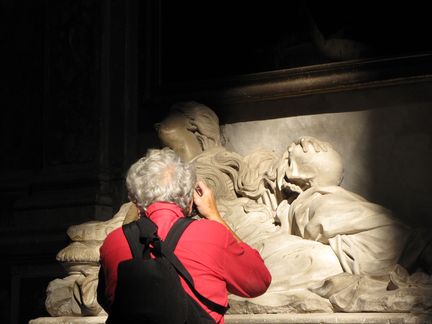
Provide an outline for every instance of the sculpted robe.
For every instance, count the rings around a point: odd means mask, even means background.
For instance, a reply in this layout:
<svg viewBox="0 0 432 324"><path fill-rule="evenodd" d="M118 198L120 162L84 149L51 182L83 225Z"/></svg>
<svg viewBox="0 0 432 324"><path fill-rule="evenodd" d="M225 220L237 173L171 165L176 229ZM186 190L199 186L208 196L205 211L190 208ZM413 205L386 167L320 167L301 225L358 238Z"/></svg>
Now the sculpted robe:
<svg viewBox="0 0 432 324"><path fill-rule="evenodd" d="M367 201L363 198L338 186L331 186L327 187L312 187L302 193L294 200L289 209L288 218L289 229L291 233L307 239L329 244L338 258L345 272L356 274L383 275L391 271L401 255L408 237L411 232L410 228L403 224L393 217L391 212L383 207Z"/></svg>

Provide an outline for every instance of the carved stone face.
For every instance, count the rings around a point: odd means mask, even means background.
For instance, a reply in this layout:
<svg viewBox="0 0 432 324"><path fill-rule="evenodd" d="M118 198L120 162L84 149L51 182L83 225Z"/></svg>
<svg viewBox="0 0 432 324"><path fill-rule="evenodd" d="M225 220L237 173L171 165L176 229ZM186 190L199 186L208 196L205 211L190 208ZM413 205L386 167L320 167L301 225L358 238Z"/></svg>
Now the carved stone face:
<svg viewBox="0 0 432 324"><path fill-rule="evenodd" d="M299 186L303 191L312 186L330 186L339 185L342 180L343 170L342 161L338 153L329 147L327 151L321 151L317 152L310 147L307 152L304 152L302 146L294 143L289 146L286 158L285 180L289 183Z"/></svg>
<svg viewBox="0 0 432 324"><path fill-rule="evenodd" d="M312 164L310 160L312 156L311 152L305 153L300 145L291 144L291 145L288 149L287 168L285 174L288 181L289 182L299 186L303 191L311 186L311 181L317 177L317 171Z"/></svg>
<svg viewBox="0 0 432 324"><path fill-rule="evenodd" d="M171 148L185 161L189 161L202 152L201 146L196 136L189 129L188 120L182 113L172 113L157 126L157 130L159 138L163 144Z"/></svg>

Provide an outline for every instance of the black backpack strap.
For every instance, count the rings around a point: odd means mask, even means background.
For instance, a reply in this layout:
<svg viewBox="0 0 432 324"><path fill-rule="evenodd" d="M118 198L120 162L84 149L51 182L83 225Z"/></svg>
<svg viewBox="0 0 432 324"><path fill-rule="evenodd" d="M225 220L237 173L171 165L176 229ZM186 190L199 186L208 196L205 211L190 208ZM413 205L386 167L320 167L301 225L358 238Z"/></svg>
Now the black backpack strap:
<svg viewBox="0 0 432 324"><path fill-rule="evenodd" d="M223 315L227 311L229 307L223 306L214 302L202 295L195 289L193 279L189 273L177 257L175 256L174 251L179 239L185 230L194 220L190 218L180 217L172 227L167 236L163 244L162 251L167 258L176 269L188 285L189 287L198 299L211 310Z"/></svg>
<svg viewBox="0 0 432 324"><path fill-rule="evenodd" d="M171 228L164 241L164 246L171 251L174 251L177 245L178 241L186 228L195 220L191 218L181 217L173 224Z"/></svg>
<svg viewBox="0 0 432 324"><path fill-rule="evenodd" d="M178 273L182 275L186 282L190 282L194 285L193 279L189 273L183 265L173 253L181 236L185 230L194 220L190 218L181 217L174 223L167 235L163 243L163 253L168 259L176 268Z"/></svg>
<svg viewBox="0 0 432 324"><path fill-rule="evenodd" d="M159 247L159 239L157 235L157 227L151 220L146 217L141 217L139 220L123 225L122 228L131 250L133 258L139 258L143 257L146 259L150 258L149 244L157 242L155 246Z"/></svg>

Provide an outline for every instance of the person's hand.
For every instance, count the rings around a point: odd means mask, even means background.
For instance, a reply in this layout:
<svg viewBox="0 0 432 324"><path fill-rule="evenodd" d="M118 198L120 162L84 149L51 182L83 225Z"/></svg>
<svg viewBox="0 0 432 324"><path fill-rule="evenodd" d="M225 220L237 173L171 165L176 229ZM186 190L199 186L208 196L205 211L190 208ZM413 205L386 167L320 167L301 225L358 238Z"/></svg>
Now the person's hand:
<svg viewBox="0 0 432 324"><path fill-rule="evenodd" d="M307 136L303 136L299 138L294 142L294 143L301 146L303 150L304 153L307 153L309 149L309 145L311 145L315 151L315 152L319 152L322 151L327 152L328 150L328 144L317 139L313 137Z"/></svg>
<svg viewBox="0 0 432 324"><path fill-rule="evenodd" d="M232 230L225 222L221 216L218 210L215 196L212 190L202 181L198 181L196 185L193 197L194 203L200 215L201 216L209 220L215 221L221 224L227 228L238 242L241 242L241 239Z"/></svg>
<svg viewBox="0 0 432 324"><path fill-rule="evenodd" d="M217 208L216 199L214 194L212 190L202 181L198 181L196 185L193 197L194 203L200 215L205 218L212 220L217 220L222 219Z"/></svg>

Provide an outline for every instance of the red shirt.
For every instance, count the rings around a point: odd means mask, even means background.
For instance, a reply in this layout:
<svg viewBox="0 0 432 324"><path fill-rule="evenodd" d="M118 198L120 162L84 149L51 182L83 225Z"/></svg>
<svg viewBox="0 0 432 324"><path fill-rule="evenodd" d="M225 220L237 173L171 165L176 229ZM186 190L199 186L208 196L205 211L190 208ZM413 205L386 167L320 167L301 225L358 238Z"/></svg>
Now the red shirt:
<svg viewBox="0 0 432 324"><path fill-rule="evenodd" d="M228 305L228 292L244 297L255 297L264 293L270 284L271 276L258 252L243 242L238 242L229 230L219 223L205 219L200 219L190 224L181 237L174 252L193 278L195 287L202 295L215 302L222 305ZM109 234L100 249L100 260L105 272L106 284L106 295L109 301L113 303L117 279L117 269L119 262L133 258L121 226ZM163 241L174 222L180 217L184 217L180 207L171 203L157 202L147 208L146 214L158 227L158 235ZM217 323L224 323L223 316L210 310L198 301L185 282L181 279L184 289L214 318Z"/></svg>

